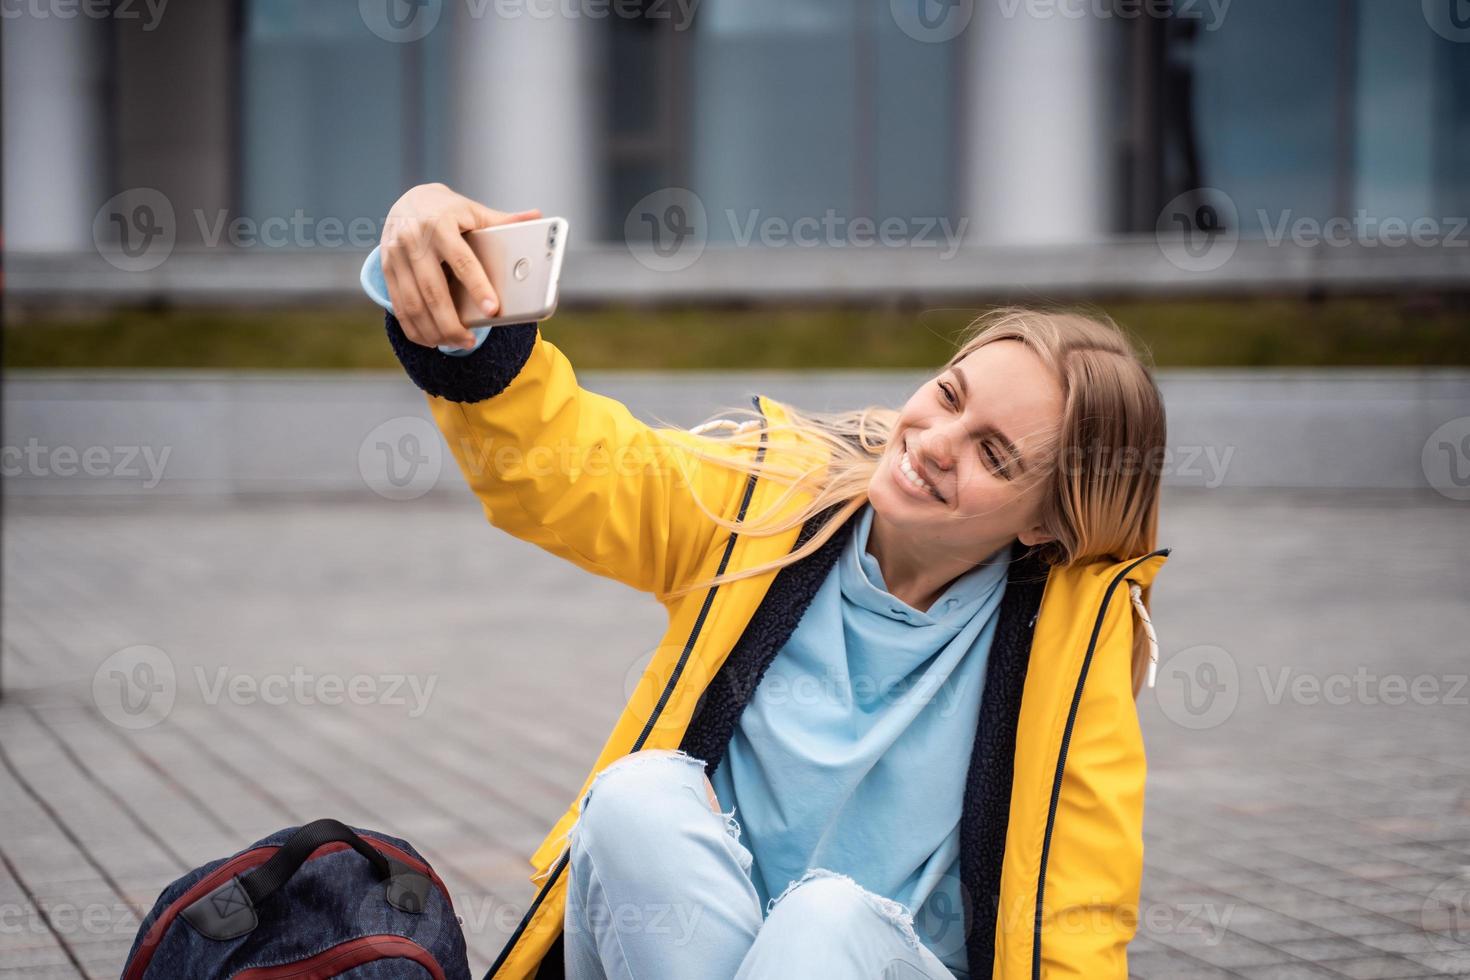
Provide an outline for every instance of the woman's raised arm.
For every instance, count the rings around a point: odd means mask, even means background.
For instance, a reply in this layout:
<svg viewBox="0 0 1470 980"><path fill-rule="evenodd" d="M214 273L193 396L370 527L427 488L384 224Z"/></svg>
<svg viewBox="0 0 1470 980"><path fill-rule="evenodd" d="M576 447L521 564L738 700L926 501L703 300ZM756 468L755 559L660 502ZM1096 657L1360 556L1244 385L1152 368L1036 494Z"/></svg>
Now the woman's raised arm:
<svg viewBox="0 0 1470 980"><path fill-rule="evenodd" d="M693 447L717 453L750 452L717 439L645 424L618 400L581 388L566 354L542 336L536 323L495 326L469 354L446 354L436 348L448 338L458 345L468 336L439 282L423 270L424 263L451 262L458 250L444 244L446 235L459 240L461 221L503 214L436 190L405 210L421 214L426 201L447 216L419 222L408 239L400 238L399 273L389 276L385 233L383 263L392 305L385 322L391 345L412 381L425 391L433 418L491 524L590 570L660 597L703 573L702 561L726 532L699 509L694 494L715 513L733 516L746 484L747 474L719 462L700 459ZM411 294L421 298L412 337L400 306ZM455 330L444 327L430 297L443 300ZM506 220L519 220L536 212L519 212ZM402 227L410 225L397 204Z"/></svg>

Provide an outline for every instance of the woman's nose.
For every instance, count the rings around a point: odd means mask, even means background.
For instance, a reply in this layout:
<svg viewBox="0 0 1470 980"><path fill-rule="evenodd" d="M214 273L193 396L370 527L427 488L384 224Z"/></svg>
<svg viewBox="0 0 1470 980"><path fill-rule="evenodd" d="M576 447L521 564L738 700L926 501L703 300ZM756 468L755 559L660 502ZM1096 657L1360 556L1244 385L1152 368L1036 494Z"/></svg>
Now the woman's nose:
<svg viewBox="0 0 1470 980"><path fill-rule="evenodd" d="M953 459L952 438L943 427L929 428L921 433L919 439L920 447L926 456L934 465L947 470L953 465Z"/></svg>

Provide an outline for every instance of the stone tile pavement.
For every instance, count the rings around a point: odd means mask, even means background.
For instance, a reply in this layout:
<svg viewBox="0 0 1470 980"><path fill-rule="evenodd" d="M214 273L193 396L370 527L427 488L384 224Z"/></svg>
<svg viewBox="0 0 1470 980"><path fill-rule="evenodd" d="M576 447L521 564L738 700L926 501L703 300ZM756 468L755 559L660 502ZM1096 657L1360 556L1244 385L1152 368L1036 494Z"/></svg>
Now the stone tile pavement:
<svg viewBox="0 0 1470 980"><path fill-rule="evenodd" d="M466 925L475 970L488 966L532 895L524 859L580 783L664 619L657 604L614 583L588 576L486 525L475 501L459 492L394 503L336 499L7 502L4 520L3 691L0 707L0 978L116 977L141 915L173 877L282 827L326 815L407 837L447 880ZM1168 495L1162 541L1175 549L1154 593L1163 660L1158 689L1140 701L1150 760L1146 878L1131 969L1145 979L1470 976L1470 525L1465 507L1432 495L1178 489ZM159 693L141 709L122 700L116 672Z"/></svg>

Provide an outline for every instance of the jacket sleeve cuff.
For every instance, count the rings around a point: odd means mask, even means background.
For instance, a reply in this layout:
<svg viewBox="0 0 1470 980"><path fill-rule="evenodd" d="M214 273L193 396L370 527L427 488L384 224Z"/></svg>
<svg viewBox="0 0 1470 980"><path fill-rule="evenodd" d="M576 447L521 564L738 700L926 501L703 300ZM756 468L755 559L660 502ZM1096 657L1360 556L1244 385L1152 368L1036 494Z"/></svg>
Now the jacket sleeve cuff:
<svg viewBox="0 0 1470 980"><path fill-rule="evenodd" d="M529 358L538 333L537 322L496 326L472 352L459 356L448 355L436 349L417 344L407 338L393 313L385 311L385 328L394 353L415 385L429 394L456 402L471 403L485 400L503 391L518 374Z"/></svg>

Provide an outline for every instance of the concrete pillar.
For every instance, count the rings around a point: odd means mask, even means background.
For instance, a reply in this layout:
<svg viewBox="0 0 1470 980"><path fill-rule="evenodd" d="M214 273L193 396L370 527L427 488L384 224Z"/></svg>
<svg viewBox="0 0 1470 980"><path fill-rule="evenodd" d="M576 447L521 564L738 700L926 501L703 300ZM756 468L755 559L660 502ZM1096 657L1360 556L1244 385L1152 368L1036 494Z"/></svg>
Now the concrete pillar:
<svg viewBox="0 0 1470 980"><path fill-rule="evenodd" d="M106 86L108 22L75 10L66 18L43 6L38 14L29 6L3 18L3 108L0 113L3 122L4 222L7 249L21 251L80 251L93 249L92 226L95 214L105 201L109 160Z"/></svg>
<svg viewBox="0 0 1470 980"><path fill-rule="evenodd" d="M573 5L568 17L565 5L533 3L505 5L500 15L496 4L455 4L451 64L450 168L453 188L491 207L509 211L539 206L545 216L561 215L569 221L573 246L604 238L605 111L600 103L607 91L604 81L607 20L590 18Z"/></svg>
<svg viewBox="0 0 1470 980"><path fill-rule="evenodd" d="M973 242L1016 244L1068 243L1094 239L1113 231L1113 211L1120 193L1112 147L1118 123L1115 107L1123 95L1121 79L1114 77L1115 60L1109 46L1117 25L1063 4L1023 3L976 2L972 21L956 43L965 44L960 71L961 157L957 184L959 212L970 217L969 236Z"/></svg>

